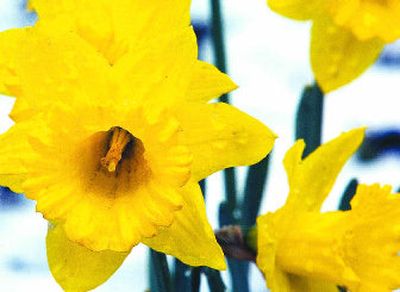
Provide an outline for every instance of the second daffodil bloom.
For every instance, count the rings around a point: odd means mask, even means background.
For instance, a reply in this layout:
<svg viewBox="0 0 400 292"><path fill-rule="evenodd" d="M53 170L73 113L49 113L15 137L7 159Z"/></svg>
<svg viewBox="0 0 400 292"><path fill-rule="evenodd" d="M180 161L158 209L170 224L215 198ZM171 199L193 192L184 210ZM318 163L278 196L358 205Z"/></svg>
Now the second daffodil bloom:
<svg viewBox="0 0 400 292"><path fill-rule="evenodd" d="M391 194L389 186L382 187L378 185L359 185L351 203L352 209L348 211L337 211L320 213L321 206L328 194L341 168L363 140L364 129L357 129L346 133L319 148L302 161L304 143L300 140L287 152L284 162L289 181L290 191L286 204L274 213L268 213L258 218L258 249L257 264L264 273L268 286L274 291L286 292L291 291L303 292L337 291L337 285L346 286L351 292L364 291L390 291L400 287L400 260L398 253L400 246L399 240L400 232L397 223L400 217L400 194Z"/></svg>
<svg viewBox="0 0 400 292"><path fill-rule="evenodd" d="M324 91L328 92L348 83L356 78L375 62L385 44L392 42L400 37L400 2L396 0L267 0L270 7L275 11L288 17L300 20L313 20L311 43L311 64L317 81Z"/></svg>
<svg viewBox="0 0 400 292"><path fill-rule="evenodd" d="M37 201L37 209L50 223L47 239L47 252L50 269L57 282L66 290L83 291L92 289L104 282L121 264L132 248L141 242L158 251L173 255L191 266L207 266L217 269L225 269L224 257L206 217L205 208L198 181L217 171L231 166L252 164L262 159L271 149L276 135L260 122L229 105L218 103L208 103L211 99L237 87L228 77L209 64L197 60L197 47L193 30L186 26L149 41L134 50L132 44L120 54L110 56L99 49L97 42L91 42L72 29L57 31L38 27L7 31L0 34L0 89L3 93L17 97L17 103L11 115L16 124L0 137L0 183ZM143 28L139 11L136 16L118 11L123 19L137 19L139 27Z"/></svg>

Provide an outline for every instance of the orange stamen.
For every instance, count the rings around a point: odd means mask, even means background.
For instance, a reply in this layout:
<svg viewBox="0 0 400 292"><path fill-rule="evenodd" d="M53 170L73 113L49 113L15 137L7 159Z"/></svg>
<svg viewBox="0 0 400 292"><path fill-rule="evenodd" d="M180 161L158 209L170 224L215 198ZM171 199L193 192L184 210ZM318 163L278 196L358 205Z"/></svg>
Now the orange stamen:
<svg viewBox="0 0 400 292"><path fill-rule="evenodd" d="M105 157L100 159L101 165L105 168L110 172L115 172L119 162L121 161L123 152L125 151L126 147L133 137L129 132L119 127L112 128L112 136L111 140L109 144L109 149Z"/></svg>

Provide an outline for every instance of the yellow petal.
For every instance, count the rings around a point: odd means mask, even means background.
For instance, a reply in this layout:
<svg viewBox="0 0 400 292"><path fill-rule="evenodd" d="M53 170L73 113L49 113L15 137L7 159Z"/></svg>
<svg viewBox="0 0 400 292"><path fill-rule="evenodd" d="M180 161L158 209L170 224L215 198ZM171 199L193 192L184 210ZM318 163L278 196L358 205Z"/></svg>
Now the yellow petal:
<svg viewBox="0 0 400 292"><path fill-rule="evenodd" d="M15 62L17 62L19 53L21 50L21 45L26 39L28 29L13 29L1 32L0 35L0 92L6 95L12 96L16 96L20 91L20 82L18 77L15 71Z"/></svg>
<svg viewBox="0 0 400 292"><path fill-rule="evenodd" d="M330 7L332 8L331 12L335 23L352 31L356 35L358 39L363 40L371 39L375 37L380 39L387 43L393 42L400 37L400 3L397 1L360 1L354 0L350 1L346 0L340 0Z"/></svg>
<svg viewBox="0 0 400 292"><path fill-rule="evenodd" d="M197 61L191 83L190 84L187 96L187 101L195 101L206 102L214 98L216 98L237 88L237 85L231 80L229 76L221 72L214 66L205 62L201 61Z"/></svg>
<svg viewBox="0 0 400 292"><path fill-rule="evenodd" d="M336 285L330 282L325 281L317 279L310 279L310 278L293 275L289 275L290 289L287 291L306 292L337 292L339 291Z"/></svg>
<svg viewBox="0 0 400 292"><path fill-rule="evenodd" d="M185 263L192 266L207 266L212 268L221 270L226 268L223 252L216 240L212 229L207 220L204 202L199 186L195 183L189 182L181 191L185 201L182 210L176 212L175 219L171 226L166 228L154 237L144 239L143 243L156 250L176 257Z"/></svg>
<svg viewBox="0 0 400 292"><path fill-rule="evenodd" d="M114 1L100 0L95 2L88 0L62 0L55 2L43 0L29 0L29 8L35 10L39 16L39 20L45 22L45 26L51 26L57 18L63 17L68 14L70 19L79 25L78 31L88 31L91 29L99 35L101 35L100 31L94 28L99 26L103 29L109 25L113 24L113 29L116 33L116 38L120 40L121 36L138 40L138 35L147 31L150 35L156 31L160 34L164 31L169 30L173 30L180 27L188 26L190 22L189 9L190 11L190 0L172 0L168 1L158 0L154 0L144 5L142 0L118 0ZM110 17L104 19L99 18L101 15ZM145 34L141 37L148 37ZM133 13L135 17L132 17Z"/></svg>
<svg viewBox="0 0 400 292"><path fill-rule="evenodd" d="M119 0L115 1L101 0L97 1L85 0L78 1L70 0L63 0L55 2L43 0L31 0L30 4L39 14L38 26L49 31L72 31L77 33L99 51L110 63L115 64L122 56L133 48L142 47L148 42L159 36L167 35L177 30L189 26L190 0L175 0L165 1L157 0L144 3L140 0Z"/></svg>
<svg viewBox="0 0 400 292"><path fill-rule="evenodd" d="M297 182L295 179L297 174L298 168L301 163L302 159L302 156L306 145L303 139L298 139L295 143L287 152L284 158L284 165L287 176L290 190L291 189L295 187Z"/></svg>
<svg viewBox="0 0 400 292"><path fill-rule="evenodd" d="M113 67L113 77L119 85L120 95L127 102L141 104L146 103L150 103L152 108L157 105L158 109L162 105L167 103L169 104L184 100L191 80L197 56L197 49L196 38L192 27L187 28L170 34L162 38L157 38L151 43L147 44L146 48L142 48L125 54Z"/></svg>
<svg viewBox="0 0 400 292"><path fill-rule="evenodd" d="M59 284L64 290L75 291L85 291L93 289L106 281L121 265L129 253L125 253L110 251L95 252L69 240L65 235L62 224L49 227L48 234L46 239L48 263L53 276Z"/></svg>
<svg viewBox="0 0 400 292"><path fill-rule="evenodd" d="M57 99L68 100L72 98L109 99L112 93L107 90L107 79L109 71L109 63L84 41L72 32L58 35L49 35L34 29L25 30L12 30L0 34L0 40L4 39L0 44L0 56L5 59L0 61L0 77L7 90L5 93L17 96L23 101L17 100L15 108L12 113L12 118L20 121L26 116L30 117L35 111Z"/></svg>
<svg viewBox="0 0 400 292"><path fill-rule="evenodd" d="M351 202L352 210L346 213L348 214L347 225L349 230L346 235L343 250L345 259L356 273L361 280L359 287L348 287L352 291L391 291L400 287L400 263L398 252L400 248L399 239L400 232L398 218L400 218L400 194L391 194L391 186L386 186L382 187L377 184L368 186L366 185L359 185L357 189L356 194Z"/></svg>
<svg viewBox="0 0 400 292"><path fill-rule="evenodd" d="M172 32L189 26L190 22L190 8L191 0L174 0L166 1L162 0L148 1L144 4L142 0L118 0L117 3L113 2L110 2L111 9L114 10L115 18L115 29L117 34L121 34L122 38L131 40L131 42L136 43L140 40L171 33ZM133 12L135 17L131 17Z"/></svg>
<svg viewBox="0 0 400 292"><path fill-rule="evenodd" d="M290 186L290 191L287 204L297 211L318 211L331 189L342 167L359 146L364 138L364 128L360 128L344 133L330 142L326 143L321 146L302 161L300 154L304 147L302 143L297 143L287 152L284 162Z"/></svg>
<svg viewBox="0 0 400 292"><path fill-rule="evenodd" d="M5 133L0 136L0 186L6 186L10 188L15 192L22 193L23 189L22 185L25 179L27 172L21 160L21 156L27 156L31 152L30 147L26 139L26 131L30 129L25 125L14 125Z"/></svg>
<svg viewBox="0 0 400 292"><path fill-rule="evenodd" d="M279 217L272 213L267 213L257 218L257 255L256 262L258 267L262 272L267 280L267 286L274 291L281 287L283 291L290 291L290 284L288 281L286 273L276 265L276 259L277 241L280 234L273 231L278 230L279 226L275 224L279 221Z"/></svg>
<svg viewBox="0 0 400 292"><path fill-rule="evenodd" d="M185 137L185 142L194 155L192 170L193 176L197 181L217 171L228 167L253 164L259 161L269 153L273 146L276 135L262 123L255 119L229 105L221 103L209 104L201 104L195 105L191 103L183 106L177 110L177 116L182 126Z"/></svg>
<svg viewBox="0 0 400 292"><path fill-rule="evenodd" d="M328 1L322 0L308 0L310 1L304 0L267 0L269 7L276 12L287 17L296 19L301 20L305 20L310 19L315 17L323 11Z"/></svg>
<svg viewBox="0 0 400 292"><path fill-rule="evenodd" d="M374 63L383 48L384 43L377 39L372 39L365 41L358 40L351 32L336 25L328 18L320 18L314 21L312 30L311 49L311 64L316 80L323 90L326 93L344 85L354 80L365 71L368 67Z"/></svg>
<svg viewBox="0 0 400 292"><path fill-rule="evenodd" d="M259 251L257 259L257 264L266 276L268 285L272 290L291 291L326 291L321 288L332 289L336 284L357 285L360 280L342 256L343 245L341 239L345 239L344 235L349 224L345 224L347 218L345 212L334 212L322 214L315 212L299 213L285 207L274 213L270 213L259 217L256 223L259 229L258 236Z"/></svg>
<svg viewBox="0 0 400 292"><path fill-rule="evenodd" d="M72 0L63 0L57 1L57 4L51 1L39 0L28 0L27 7L30 10L34 10L38 14L40 18L45 18L49 16L54 16L54 15L63 13L70 12L71 8L73 8L76 1Z"/></svg>

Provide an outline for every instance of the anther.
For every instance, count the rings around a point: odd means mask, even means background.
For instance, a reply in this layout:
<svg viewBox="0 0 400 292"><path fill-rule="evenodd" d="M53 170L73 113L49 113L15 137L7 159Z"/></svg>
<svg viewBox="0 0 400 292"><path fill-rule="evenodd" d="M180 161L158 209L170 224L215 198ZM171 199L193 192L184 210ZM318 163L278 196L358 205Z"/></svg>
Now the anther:
<svg viewBox="0 0 400 292"><path fill-rule="evenodd" d="M100 162L102 166L110 172L115 172L118 165L122 158L122 155L130 141L132 141L133 137L129 132L119 127L116 127L111 130L112 132L112 136L109 145L109 149L105 157L101 158Z"/></svg>

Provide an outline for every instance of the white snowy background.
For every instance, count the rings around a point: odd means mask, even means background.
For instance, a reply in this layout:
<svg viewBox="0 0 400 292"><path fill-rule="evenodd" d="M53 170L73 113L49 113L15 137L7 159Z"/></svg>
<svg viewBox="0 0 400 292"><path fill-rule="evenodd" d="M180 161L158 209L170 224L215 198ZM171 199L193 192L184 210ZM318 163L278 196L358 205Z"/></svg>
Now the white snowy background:
<svg viewBox="0 0 400 292"><path fill-rule="evenodd" d="M266 192L262 205L262 212L275 210L284 203L288 189L286 179L281 161L285 152L293 142L294 116L302 88L313 81L308 59L310 23L288 20L270 11L263 0L222 0L225 20L226 43L229 75L241 86L231 96L234 104L242 110L260 119L279 135L273 152L271 169ZM35 213L34 203L26 200L14 208L0 208L0 291L62 291L52 278L47 266L45 250L45 239L47 224L40 214ZM328 95L325 100L323 135L324 141L334 138L342 132L358 126L367 126L371 128L386 127L400 127L400 68L390 68L382 66L373 66L361 77L349 85ZM379 182L383 184L392 184L396 190L400 183L400 159L394 155L389 155L366 167L353 160L348 163L340 175L334 188L324 207L327 210L336 208L343 189L351 178L356 177L362 182L368 183ZM147 287L147 248L139 245L132 252L123 265L110 280L94 291L144 291ZM15 0L0 0L0 30L29 25L34 18L23 11L23 1ZM217 210L223 191L220 174L215 174L209 179L208 196L208 214L213 226L217 227ZM13 124L7 116L14 102L10 97L0 96L0 133L5 131ZM196 20L209 21L209 0L193 0L192 16ZM252 279L252 291L266 291L262 278L254 267L251 271ZM204 58L212 62L209 42L205 47ZM239 187L243 184L244 168L240 170ZM224 277L227 281L228 277L225 272Z"/></svg>

